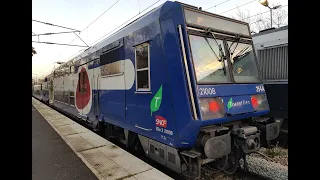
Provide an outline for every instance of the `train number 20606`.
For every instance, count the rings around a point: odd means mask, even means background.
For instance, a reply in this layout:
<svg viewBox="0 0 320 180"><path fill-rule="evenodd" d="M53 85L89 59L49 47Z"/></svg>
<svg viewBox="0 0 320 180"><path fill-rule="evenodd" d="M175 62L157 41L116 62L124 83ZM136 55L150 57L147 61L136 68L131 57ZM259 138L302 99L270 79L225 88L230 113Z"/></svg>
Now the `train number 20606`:
<svg viewBox="0 0 320 180"><path fill-rule="evenodd" d="M212 95L216 94L215 88L199 88L198 91L199 91L199 95Z"/></svg>

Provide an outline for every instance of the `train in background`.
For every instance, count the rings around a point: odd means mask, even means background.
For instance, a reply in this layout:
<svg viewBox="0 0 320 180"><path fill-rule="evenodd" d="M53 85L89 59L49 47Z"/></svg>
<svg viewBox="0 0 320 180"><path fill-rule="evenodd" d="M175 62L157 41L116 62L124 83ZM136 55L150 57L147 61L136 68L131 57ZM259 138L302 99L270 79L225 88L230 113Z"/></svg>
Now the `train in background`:
<svg viewBox="0 0 320 180"><path fill-rule="evenodd" d="M266 116L269 112L269 106L263 83L260 81L253 43L248 24L240 21L203 11L199 8L181 3L167 1L126 26L107 38L57 68L45 78L41 85L34 88L34 96L80 121L85 122L102 136L108 138L116 138L134 153L142 153L157 162L180 174L192 179L200 179L202 171L214 172L223 171L230 174L234 173L239 166L239 162L247 154L257 151L261 145L260 133L264 132L269 138L275 139L279 134L279 121L272 121ZM43 93L37 93L38 87Z"/></svg>
<svg viewBox="0 0 320 180"><path fill-rule="evenodd" d="M263 81L266 92L268 99L270 110L268 117L280 120L281 124L281 144L287 147L288 145L288 81L288 26L284 26L284 27L269 29L260 32L256 34L252 35L253 41L257 55L258 65L260 71L260 77Z"/></svg>

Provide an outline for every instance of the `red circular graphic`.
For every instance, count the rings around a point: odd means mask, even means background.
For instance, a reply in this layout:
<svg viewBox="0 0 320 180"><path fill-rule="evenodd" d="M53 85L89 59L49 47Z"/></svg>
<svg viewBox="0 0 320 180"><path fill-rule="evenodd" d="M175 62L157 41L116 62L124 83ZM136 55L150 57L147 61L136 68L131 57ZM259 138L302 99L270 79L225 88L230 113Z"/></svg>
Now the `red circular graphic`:
<svg viewBox="0 0 320 180"><path fill-rule="evenodd" d="M82 109L86 107L88 104L90 100L91 96L91 91L89 79L86 69L83 66L82 68L79 74L78 73L79 78L78 80L76 92L76 105L78 109Z"/></svg>

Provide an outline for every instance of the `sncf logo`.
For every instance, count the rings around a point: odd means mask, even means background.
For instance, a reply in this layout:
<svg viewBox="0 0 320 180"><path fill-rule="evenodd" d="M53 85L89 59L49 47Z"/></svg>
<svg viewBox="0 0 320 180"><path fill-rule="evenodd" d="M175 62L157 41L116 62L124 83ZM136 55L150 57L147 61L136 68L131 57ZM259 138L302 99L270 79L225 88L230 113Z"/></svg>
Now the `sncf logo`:
<svg viewBox="0 0 320 180"><path fill-rule="evenodd" d="M166 128L167 126L167 120L161 116L156 115L155 117L156 119L156 126L163 127L161 128Z"/></svg>

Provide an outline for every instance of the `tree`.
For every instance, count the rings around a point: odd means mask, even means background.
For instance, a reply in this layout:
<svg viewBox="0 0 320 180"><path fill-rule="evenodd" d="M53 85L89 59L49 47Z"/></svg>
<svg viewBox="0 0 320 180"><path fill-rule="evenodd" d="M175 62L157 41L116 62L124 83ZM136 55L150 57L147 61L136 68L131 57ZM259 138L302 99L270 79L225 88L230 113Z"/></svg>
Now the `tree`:
<svg viewBox="0 0 320 180"><path fill-rule="evenodd" d="M240 20L246 22L250 25L250 29L253 31L259 31L270 28L271 23L270 12L268 11L269 12L264 11L257 14L250 14L250 10L245 10L248 12L242 11L238 8L236 13L235 16L231 16L232 18ZM273 27L278 28L283 26L288 25L288 12L280 7L280 8L272 10L272 21ZM279 3L272 5L272 7L281 4Z"/></svg>
<svg viewBox="0 0 320 180"><path fill-rule="evenodd" d="M32 57L34 54L38 54L37 53L34 48L33 46L32 49Z"/></svg>

